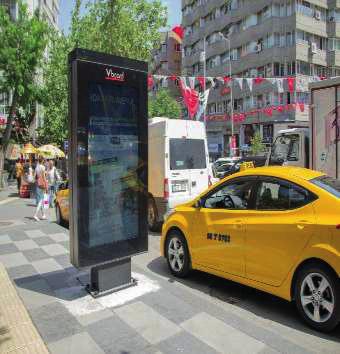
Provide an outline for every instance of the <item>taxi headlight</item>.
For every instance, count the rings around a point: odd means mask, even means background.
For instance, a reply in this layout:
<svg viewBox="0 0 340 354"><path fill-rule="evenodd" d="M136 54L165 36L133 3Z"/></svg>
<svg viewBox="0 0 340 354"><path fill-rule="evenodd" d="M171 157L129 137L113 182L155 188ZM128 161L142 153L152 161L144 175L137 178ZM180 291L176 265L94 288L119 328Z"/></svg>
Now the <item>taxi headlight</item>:
<svg viewBox="0 0 340 354"><path fill-rule="evenodd" d="M166 213L164 215L164 221L167 221L168 218L176 212L176 210L174 209L168 209Z"/></svg>

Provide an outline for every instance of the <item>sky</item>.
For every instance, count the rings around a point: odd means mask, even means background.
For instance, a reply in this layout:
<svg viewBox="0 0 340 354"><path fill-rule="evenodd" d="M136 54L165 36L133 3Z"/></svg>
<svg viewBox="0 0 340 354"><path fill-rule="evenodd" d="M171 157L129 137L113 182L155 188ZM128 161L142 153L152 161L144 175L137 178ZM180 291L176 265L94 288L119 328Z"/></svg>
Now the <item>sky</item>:
<svg viewBox="0 0 340 354"><path fill-rule="evenodd" d="M67 34L71 19L71 12L74 6L75 0L60 0L60 9L59 24L61 29ZM168 22L169 27L176 25L181 23L181 0L161 0L164 5L168 7L168 13L169 17Z"/></svg>

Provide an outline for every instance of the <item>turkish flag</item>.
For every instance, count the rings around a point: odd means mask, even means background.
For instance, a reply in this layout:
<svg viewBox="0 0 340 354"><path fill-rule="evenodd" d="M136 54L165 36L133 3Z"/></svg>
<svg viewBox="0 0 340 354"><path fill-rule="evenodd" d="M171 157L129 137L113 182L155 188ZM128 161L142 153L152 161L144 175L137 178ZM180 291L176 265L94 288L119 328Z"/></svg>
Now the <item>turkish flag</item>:
<svg viewBox="0 0 340 354"><path fill-rule="evenodd" d="M188 87L185 87L182 83L182 81L180 81L180 87L182 94L184 102L188 110L190 118L192 119L194 117L198 110L199 106L199 93L195 90Z"/></svg>
<svg viewBox="0 0 340 354"><path fill-rule="evenodd" d="M182 26L178 25L172 28L172 32L176 35L177 35L178 41L182 41L184 37L184 28Z"/></svg>
<svg viewBox="0 0 340 354"><path fill-rule="evenodd" d="M292 92L293 94L294 90L295 78L293 77L288 77L287 79L288 87L289 90L291 94Z"/></svg>

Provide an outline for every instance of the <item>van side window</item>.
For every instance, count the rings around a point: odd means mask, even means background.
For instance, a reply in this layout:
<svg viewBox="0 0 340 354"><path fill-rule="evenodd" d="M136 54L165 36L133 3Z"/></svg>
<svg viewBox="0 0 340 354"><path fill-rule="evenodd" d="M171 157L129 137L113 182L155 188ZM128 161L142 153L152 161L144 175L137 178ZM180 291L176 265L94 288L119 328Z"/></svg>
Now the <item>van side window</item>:
<svg viewBox="0 0 340 354"><path fill-rule="evenodd" d="M170 169L173 170L203 169L207 168L206 164L206 160L205 141L202 139L178 139L174 138L169 140L170 150Z"/></svg>
<svg viewBox="0 0 340 354"><path fill-rule="evenodd" d="M250 197L254 180L243 180L241 181L235 181L223 186L205 200L204 207L211 209L226 209L245 210L249 208Z"/></svg>

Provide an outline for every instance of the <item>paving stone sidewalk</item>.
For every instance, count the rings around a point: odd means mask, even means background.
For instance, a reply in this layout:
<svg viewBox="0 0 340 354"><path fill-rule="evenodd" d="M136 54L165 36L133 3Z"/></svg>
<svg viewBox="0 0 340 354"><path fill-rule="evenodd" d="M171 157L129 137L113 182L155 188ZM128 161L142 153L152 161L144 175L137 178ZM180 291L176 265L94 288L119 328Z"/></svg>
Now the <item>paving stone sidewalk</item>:
<svg viewBox="0 0 340 354"><path fill-rule="evenodd" d="M257 314L251 302L242 309L232 304L231 298L224 299L225 289L219 285L215 285L216 297L211 296L211 282L225 283L221 279L198 274L183 282L171 278L164 262L159 256L159 235L150 235L150 253L133 258L133 274L139 281L138 286L94 300L83 288L88 279L88 272L80 272L71 265L69 259L69 238L68 231L52 222L39 222L25 221L23 225L6 229L0 227L0 261L5 267L43 340L51 353L65 354L130 353L264 353L339 353L340 346L338 338L324 336L308 330L293 319L294 327L288 326L284 316L293 316L288 304L279 301L284 319L273 320L271 309L272 296L263 296L263 300L268 306L261 314Z"/></svg>

